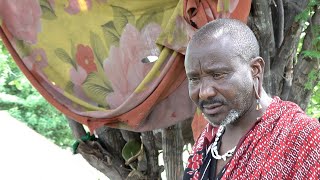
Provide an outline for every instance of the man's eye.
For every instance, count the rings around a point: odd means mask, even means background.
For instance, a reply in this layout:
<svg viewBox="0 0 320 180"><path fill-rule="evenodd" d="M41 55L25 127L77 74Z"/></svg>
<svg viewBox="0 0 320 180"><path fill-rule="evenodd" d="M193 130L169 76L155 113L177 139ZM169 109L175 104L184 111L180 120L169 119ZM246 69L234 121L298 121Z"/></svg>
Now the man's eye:
<svg viewBox="0 0 320 180"><path fill-rule="evenodd" d="M222 78L227 74L223 73L217 73L212 75L214 79L221 79Z"/></svg>
<svg viewBox="0 0 320 180"><path fill-rule="evenodd" d="M192 77L188 78L189 82L193 82L192 83L199 81L199 78L195 77Z"/></svg>

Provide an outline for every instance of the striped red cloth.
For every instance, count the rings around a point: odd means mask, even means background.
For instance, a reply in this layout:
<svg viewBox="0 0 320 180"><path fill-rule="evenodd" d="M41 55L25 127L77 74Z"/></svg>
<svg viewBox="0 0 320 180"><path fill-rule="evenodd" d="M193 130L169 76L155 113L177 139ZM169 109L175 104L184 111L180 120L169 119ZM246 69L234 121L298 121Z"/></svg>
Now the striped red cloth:
<svg viewBox="0 0 320 180"><path fill-rule="evenodd" d="M286 101L282 101L279 97L275 97L264 114L240 141L234 154L225 167L225 171L221 179L312 179L320 179L320 125L318 121L309 117L294 103ZM214 139L217 129L208 124L193 147L193 152L189 158L186 170L185 169L184 179L190 179L195 180L203 176L200 171L201 167L206 165L202 163L207 153L207 149Z"/></svg>

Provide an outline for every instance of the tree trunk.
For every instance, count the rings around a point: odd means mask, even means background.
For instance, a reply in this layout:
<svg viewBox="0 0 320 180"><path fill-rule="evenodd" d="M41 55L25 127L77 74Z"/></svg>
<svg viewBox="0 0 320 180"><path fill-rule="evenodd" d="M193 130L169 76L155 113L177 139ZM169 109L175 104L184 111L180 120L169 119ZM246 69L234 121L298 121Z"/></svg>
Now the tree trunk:
<svg viewBox="0 0 320 180"><path fill-rule="evenodd" d="M182 179L183 173L182 153L184 144L182 134L181 123L180 123L164 129L163 128L162 135L162 143L163 155L167 179Z"/></svg>
<svg viewBox="0 0 320 180"><path fill-rule="evenodd" d="M309 102L312 91L316 84L320 80L319 76L319 59L314 58L310 57L306 57L299 53L298 60L293 70L294 74L293 80L293 84L290 92L288 100L298 103L302 109L306 109ZM302 51L310 50L315 49L320 52L320 47L319 42L316 48L312 41L316 38L319 38L320 16L320 11L319 7L315 8L315 12L306 31L306 34L303 42ZM312 72L318 73L313 79L310 79L309 74ZM305 85L308 81L311 85L308 89Z"/></svg>
<svg viewBox="0 0 320 180"><path fill-rule="evenodd" d="M272 96L279 96L284 100L289 100L299 104L304 110L307 106L313 89L319 79L319 74L316 74L316 77L312 79L308 79L310 73L319 69L319 61L316 57L304 56L302 52L309 50L320 50L311 45L315 37L319 37L319 30L315 33L315 27L319 26L319 8L315 1L301 0L268 0L253 0L251 12L249 20L249 25L255 33L258 39L260 46L260 55L266 62L264 77L264 87L268 94ZM297 53L300 37L303 32L306 33L301 51ZM304 18L297 19L296 17L304 12ZM310 88L305 88L305 84L310 81ZM308 11L314 11L313 16L307 14ZM306 21L310 24L305 31Z"/></svg>

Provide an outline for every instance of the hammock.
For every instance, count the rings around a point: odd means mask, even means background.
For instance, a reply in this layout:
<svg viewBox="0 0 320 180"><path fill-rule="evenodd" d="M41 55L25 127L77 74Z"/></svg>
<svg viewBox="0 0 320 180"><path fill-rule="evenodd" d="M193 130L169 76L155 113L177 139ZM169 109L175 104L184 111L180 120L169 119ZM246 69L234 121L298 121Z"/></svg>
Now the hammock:
<svg viewBox="0 0 320 180"><path fill-rule="evenodd" d="M19 67L32 84L42 95L49 102L67 116L89 127L91 131L104 125L115 128L125 129L133 131L145 131L167 127L189 118L195 117L194 130L203 128L204 121L194 105L188 96L187 82L184 70L184 55L187 45L195 30L207 23L217 18L236 18L245 22L250 10L251 0L245 0L134 0L26 0L20 1L0 0L0 36Z"/></svg>

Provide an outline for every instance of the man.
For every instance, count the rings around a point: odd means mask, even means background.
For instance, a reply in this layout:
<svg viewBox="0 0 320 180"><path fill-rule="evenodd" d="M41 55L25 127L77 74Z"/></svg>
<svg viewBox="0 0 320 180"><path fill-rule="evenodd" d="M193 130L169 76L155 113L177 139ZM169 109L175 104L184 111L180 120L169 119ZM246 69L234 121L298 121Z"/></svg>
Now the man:
<svg viewBox="0 0 320 180"><path fill-rule="evenodd" d="M259 45L253 33L246 25L239 21L230 19L221 19L207 24L194 35L187 48L185 63L185 67L189 83L189 95L202 111L204 116L209 123L195 143L184 175L184 179L275 179L320 179L320 125L315 119L309 118L295 103L283 101L278 97L270 98L264 90L262 86L264 66L264 61L259 55Z"/></svg>

